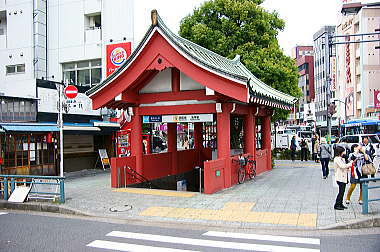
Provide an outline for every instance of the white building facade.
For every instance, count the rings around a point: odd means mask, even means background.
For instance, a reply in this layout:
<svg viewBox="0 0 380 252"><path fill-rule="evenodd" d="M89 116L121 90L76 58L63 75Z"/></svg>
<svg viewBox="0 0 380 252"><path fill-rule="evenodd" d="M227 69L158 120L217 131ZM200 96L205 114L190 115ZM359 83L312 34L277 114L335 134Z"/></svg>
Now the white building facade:
<svg viewBox="0 0 380 252"><path fill-rule="evenodd" d="M134 40L134 0L0 0L0 126L6 131L17 133L10 124L27 124L32 127L37 126L40 134L45 134L42 123L55 124L57 119L57 106L58 94L55 83L63 81L77 86L79 93L77 97L69 102L70 109L64 116L64 122L71 125L84 124L102 132L104 128L94 127L93 121L102 120L100 111L92 110L92 101L83 93L93 86L101 82L106 76L109 61L118 64L124 59L120 55L129 56L131 49L127 53L120 48L110 61L108 47L120 44L125 44L132 48ZM95 136L91 137L82 136L84 144L75 137L67 138L79 142L70 146L86 146L87 150L94 151ZM82 133L67 125L66 135L73 135ZM63 153L78 152L76 148L69 150L69 147ZM0 152L4 152L0 140ZM88 131L84 135L92 135Z"/></svg>
<svg viewBox="0 0 380 252"><path fill-rule="evenodd" d="M337 103L338 109L338 116L342 122L352 119L369 117L378 118L380 115L379 109L374 108L374 90L380 90L380 55L379 42L367 42L363 43L355 43L343 45L337 45L337 98L340 102ZM380 2L368 4L361 3L354 13L347 14L340 17L340 23L336 28L336 34L343 35L366 34L371 33L380 32ZM379 36L370 35L368 36L351 36L348 41L367 41L379 39ZM349 38L340 38L337 42L343 42Z"/></svg>
<svg viewBox="0 0 380 252"><path fill-rule="evenodd" d="M110 1L100 0L52 0L48 1L42 0L0 0L0 94L13 97L28 98L37 98L35 79L44 79L58 82L62 80L70 82L76 85L89 87L98 83L105 77L106 65L106 45L124 42L133 42L133 32L134 28L133 19L133 0L114 0Z"/></svg>

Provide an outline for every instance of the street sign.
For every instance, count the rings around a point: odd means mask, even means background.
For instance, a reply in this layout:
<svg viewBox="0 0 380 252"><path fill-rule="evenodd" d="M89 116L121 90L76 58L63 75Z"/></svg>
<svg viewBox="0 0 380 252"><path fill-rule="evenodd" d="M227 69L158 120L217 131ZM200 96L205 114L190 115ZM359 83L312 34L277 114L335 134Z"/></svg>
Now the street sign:
<svg viewBox="0 0 380 252"><path fill-rule="evenodd" d="M64 93L65 95L68 99L75 99L78 94L78 89L73 85L69 85L64 89Z"/></svg>

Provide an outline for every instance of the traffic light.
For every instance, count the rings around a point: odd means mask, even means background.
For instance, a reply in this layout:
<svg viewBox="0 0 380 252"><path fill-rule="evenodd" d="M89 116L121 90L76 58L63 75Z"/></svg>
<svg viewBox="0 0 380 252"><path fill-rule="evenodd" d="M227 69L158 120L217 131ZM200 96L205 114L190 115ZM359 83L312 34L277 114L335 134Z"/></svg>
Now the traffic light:
<svg viewBox="0 0 380 252"><path fill-rule="evenodd" d="M336 110L336 106L334 102L333 102L329 104L328 108L328 112L330 116L334 115L337 111Z"/></svg>

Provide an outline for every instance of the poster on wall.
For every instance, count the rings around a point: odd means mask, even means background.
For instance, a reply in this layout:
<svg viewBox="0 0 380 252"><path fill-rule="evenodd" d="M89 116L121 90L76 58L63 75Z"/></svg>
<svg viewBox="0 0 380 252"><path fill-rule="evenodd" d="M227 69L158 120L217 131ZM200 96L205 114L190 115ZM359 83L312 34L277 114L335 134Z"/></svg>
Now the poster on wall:
<svg viewBox="0 0 380 252"><path fill-rule="evenodd" d="M106 58L107 56L106 65L106 75L107 77L115 71L123 64L125 63L127 59L131 54L131 42L124 42L126 43L111 44L106 46Z"/></svg>
<svg viewBox="0 0 380 252"><path fill-rule="evenodd" d="M380 90L374 90L374 106L376 109L380 109Z"/></svg>

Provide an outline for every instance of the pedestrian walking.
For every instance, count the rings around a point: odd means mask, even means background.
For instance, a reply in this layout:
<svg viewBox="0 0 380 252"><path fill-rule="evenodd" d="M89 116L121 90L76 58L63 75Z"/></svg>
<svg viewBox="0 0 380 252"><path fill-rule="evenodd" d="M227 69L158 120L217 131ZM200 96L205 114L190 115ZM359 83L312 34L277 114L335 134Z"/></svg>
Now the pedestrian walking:
<svg viewBox="0 0 380 252"><path fill-rule="evenodd" d="M367 136L366 136L364 137L363 138L363 143L362 145L364 146L366 154L372 159L370 160L374 160L375 150L375 149L371 143L369 143L369 140ZM372 173L371 178L375 178L375 174L373 174ZM374 182L376 182L375 180Z"/></svg>
<svg viewBox="0 0 380 252"><path fill-rule="evenodd" d="M354 161L354 165L351 168L350 178L350 182L351 184L346 197L346 204L350 204L351 202L351 196L356 187L357 184L361 185L360 186L359 200L358 202L359 204L363 204L362 197L362 184L360 183L360 179L363 178L368 178L368 176L363 174L362 169L363 165L368 162L372 162L372 161L369 155L367 155L364 147L360 145L356 144L354 144L351 148L351 152L349 156L349 161Z"/></svg>
<svg viewBox="0 0 380 252"><path fill-rule="evenodd" d="M291 140L290 148L291 152L291 158L294 163L295 160L295 155L297 147L296 139L294 135Z"/></svg>
<svg viewBox="0 0 380 252"><path fill-rule="evenodd" d="M319 161L318 155L319 149L319 145L320 147L318 136L316 136L313 149L313 159L317 164Z"/></svg>
<svg viewBox="0 0 380 252"><path fill-rule="evenodd" d="M343 205L343 199L346 185L348 182L348 173L352 165L353 161L351 161L347 164L344 159L343 156L345 153L345 148L341 147L342 146L337 146L336 153L336 155L334 159L334 164L335 178L337 185L338 183L339 191L337 195L334 207L335 210L343 210L347 208L347 207Z"/></svg>
<svg viewBox="0 0 380 252"><path fill-rule="evenodd" d="M329 174L329 162L331 158L332 160L332 155L331 148L329 144L327 144L326 140L323 136L321 139L321 144L319 147L319 154L322 170L322 178L324 179L328 178Z"/></svg>
<svg viewBox="0 0 380 252"><path fill-rule="evenodd" d="M308 161L307 155L307 151L308 147L307 140L304 138L303 138L300 143L301 151L301 161Z"/></svg>

